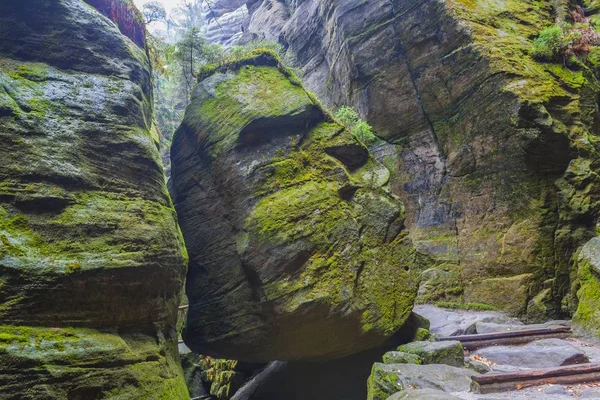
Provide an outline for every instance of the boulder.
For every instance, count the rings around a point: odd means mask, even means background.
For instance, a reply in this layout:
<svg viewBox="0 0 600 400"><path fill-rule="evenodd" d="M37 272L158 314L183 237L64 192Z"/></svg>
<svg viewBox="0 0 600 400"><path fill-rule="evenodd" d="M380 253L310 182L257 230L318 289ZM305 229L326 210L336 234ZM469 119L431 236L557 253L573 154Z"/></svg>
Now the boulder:
<svg viewBox="0 0 600 400"><path fill-rule="evenodd" d="M386 400L390 396L400 391L411 389L429 389L440 390L444 392L468 392L470 388L472 376L479 375L476 372L461 368L440 364L423 365L403 364L394 364L388 365L375 362L368 380L368 400Z"/></svg>
<svg viewBox="0 0 600 400"><path fill-rule="evenodd" d="M464 350L462 344L457 341L441 341L437 342L423 341L417 341L400 346L397 350L402 353L406 353L416 355L421 362L418 364L444 364L459 367L464 366Z"/></svg>
<svg viewBox="0 0 600 400"><path fill-rule="evenodd" d="M175 134L172 149L172 193L190 258L187 289L190 305L184 339L193 351L217 357L256 362L275 360L320 360L340 357L378 346L401 327L411 313L423 259L417 254L403 227L404 209L402 203L386 189L389 171L370 156L366 148L322 109L313 95L305 91L298 79L269 52L256 52L250 58L203 72L182 123Z"/></svg>
<svg viewBox="0 0 600 400"><path fill-rule="evenodd" d="M189 399L177 353L176 319L187 260L174 209L168 195L158 150L158 136L152 122L152 91L150 66L144 46L141 17L129 1L31 0L22 2L2 1L0 5L0 173L0 383L0 399L90 399L108 396L126 399L142 398Z"/></svg>
<svg viewBox="0 0 600 400"><path fill-rule="evenodd" d="M492 366L492 369L498 369L504 366L509 366L523 368L548 368L589 362L588 356L582 350L565 340L559 339L543 339L520 346L494 346L480 349L471 354L473 356L482 357L498 366Z"/></svg>
<svg viewBox="0 0 600 400"><path fill-rule="evenodd" d="M383 356L383 364L421 364L422 362L421 358L416 354L400 351L392 351L386 352Z"/></svg>

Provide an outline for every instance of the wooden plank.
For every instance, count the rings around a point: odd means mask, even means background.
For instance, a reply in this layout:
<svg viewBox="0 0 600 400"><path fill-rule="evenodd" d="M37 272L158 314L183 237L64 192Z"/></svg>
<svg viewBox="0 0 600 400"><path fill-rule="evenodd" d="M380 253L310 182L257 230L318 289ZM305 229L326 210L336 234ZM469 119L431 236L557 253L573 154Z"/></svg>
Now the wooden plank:
<svg viewBox="0 0 600 400"><path fill-rule="evenodd" d="M586 383L596 382L600 381L600 372L591 372L589 373L585 373L573 375L560 376L522 381L501 382L482 385L480 384L476 384L472 387L474 392L482 394L519 390L530 387L552 384L557 384L566 385Z"/></svg>
<svg viewBox="0 0 600 400"><path fill-rule="evenodd" d="M557 332L559 333L554 333L542 335L516 337L502 338L490 340L469 341L461 342L466 350L471 351L486 347L505 345L519 345L527 343L538 340L553 338L559 338L561 339L569 337L572 334L569 332Z"/></svg>
<svg viewBox="0 0 600 400"><path fill-rule="evenodd" d="M566 376L595 373L600 373L600 363L588 363L582 364L534 370L527 370L505 373L490 373L479 376L473 376L472 380L482 385L489 384L507 382L521 382L540 379L551 378L562 376Z"/></svg>
<svg viewBox="0 0 600 400"><path fill-rule="evenodd" d="M182 305L184 306L180 306L179 305L178 310L184 310L189 308L189 305Z"/></svg>
<svg viewBox="0 0 600 400"><path fill-rule="evenodd" d="M454 336L439 337L435 340L442 341L460 341L462 342L487 340L507 338L516 337L540 335L558 333L571 333L572 331L570 327L564 326L566 327L544 328L498 332L482 334L478 334Z"/></svg>

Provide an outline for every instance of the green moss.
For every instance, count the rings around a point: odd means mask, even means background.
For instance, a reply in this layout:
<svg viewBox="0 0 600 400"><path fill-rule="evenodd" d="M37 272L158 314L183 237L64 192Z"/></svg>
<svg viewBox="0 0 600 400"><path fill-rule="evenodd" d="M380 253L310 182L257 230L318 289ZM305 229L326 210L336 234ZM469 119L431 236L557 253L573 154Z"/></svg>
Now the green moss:
<svg viewBox="0 0 600 400"><path fill-rule="evenodd" d="M396 351L404 353L413 354L419 357L421 364L444 364L458 367L462 367L464 364L464 348L460 342L450 341L431 342L429 341L416 341L398 347Z"/></svg>
<svg viewBox="0 0 600 400"><path fill-rule="evenodd" d="M416 332L415 334L414 341L428 341L433 339L433 335L432 334L428 329L418 327Z"/></svg>
<svg viewBox="0 0 600 400"><path fill-rule="evenodd" d="M184 125L195 132L210 132L210 136L206 136L205 145L213 156L229 150L235 146L244 127L259 118L269 119L287 115L306 112L315 105L305 91L284 76L279 69L261 65L259 66L242 64L234 67L239 68L234 78L217 84L215 91L215 95L210 98L200 98L194 99L184 118Z"/></svg>
<svg viewBox="0 0 600 400"><path fill-rule="evenodd" d="M404 386L401 380L398 379L397 375L393 373L393 366L389 366L379 363L375 363L372 368L370 375L367 382L367 400L386 400L391 395L399 391L404 390Z"/></svg>
<svg viewBox="0 0 600 400"><path fill-rule="evenodd" d="M18 65L16 69L8 73L12 78L17 80L24 79L36 82L42 82L46 80L48 76L47 66L44 64L38 63L40 64L26 64Z"/></svg>

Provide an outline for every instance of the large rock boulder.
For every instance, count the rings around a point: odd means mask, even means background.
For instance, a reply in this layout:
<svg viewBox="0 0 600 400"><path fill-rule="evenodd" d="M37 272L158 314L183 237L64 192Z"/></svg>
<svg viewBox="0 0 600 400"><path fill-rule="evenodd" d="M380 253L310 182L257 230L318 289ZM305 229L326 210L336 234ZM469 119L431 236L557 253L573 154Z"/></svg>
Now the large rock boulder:
<svg viewBox="0 0 600 400"><path fill-rule="evenodd" d="M524 0L427 1L306 0L286 3L290 17L283 25L280 10L254 3L248 33L260 37L262 26L251 20L269 21L269 32L282 25L280 36L306 85L328 105L352 105L387 143L379 145L372 152L392 167L391 188L406 205L406 222L410 235L420 250L429 253L448 271L459 271L460 279L439 280L442 290L429 289L440 297L463 294L471 302L485 302L524 315L528 307L555 317L573 309L568 295L571 257L579 247L594 235L600 209L600 180L594 172L599 166L597 136L598 57L595 52L585 67L558 62L539 62L529 55L533 40L545 26L553 24L559 16L551 1L534 8ZM481 287L495 288L493 292L477 290Z"/></svg>
<svg viewBox="0 0 600 400"><path fill-rule="evenodd" d="M398 352L416 355L420 360L419 364L444 364L458 367L462 367L464 364L464 349L462 345L459 341L441 341L437 342L423 341L416 341L398 347Z"/></svg>
<svg viewBox="0 0 600 400"><path fill-rule="evenodd" d="M409 364L387 364L374 363L371 374L368 379L368 391L367 400L386 400L390 396L401 391L417 389L428 389L439 390L445 392L469 392L472 377L479 374L464 368L459 368L442 364L419 365Z"/></svg>
<svg viewBox="0 0 600 400"><path fill-rule="evenodd" d="M97 1L91 2L106 14L80 0L31 0L0 3L0 190L0 399L63 399L138 398L189 399L177 357L175 322L186 263L186 256L172 204L167 192L157 147L158 138L152 124L152 98L150 69L143 42L143 28L131 2Z"/></svg>
<svg viewBox="0 0 600 400"><path fill-rule="evenodd" d="M585 328L596 335L600 335L600 237L595 237L585 244L579 254L576 285L577 295L579 301L577 309L573 319L574 323Z"/></svg>
<svg viewBox="0 0 600 400"><path fill-rule="evenodd" d="M417 288L420 260L403 227L404 211L401 202L387 191L388 170L373 159L364 146L327 114L293 74L281 66L273 55L258 52L250 58L206 72L200 78L182 124L175 135L172 150L172 192L191 260L187 283L190 306L184 338L191 350L215 356L251 361L337 358L378 345L400 328L410 313Z"/></svg>

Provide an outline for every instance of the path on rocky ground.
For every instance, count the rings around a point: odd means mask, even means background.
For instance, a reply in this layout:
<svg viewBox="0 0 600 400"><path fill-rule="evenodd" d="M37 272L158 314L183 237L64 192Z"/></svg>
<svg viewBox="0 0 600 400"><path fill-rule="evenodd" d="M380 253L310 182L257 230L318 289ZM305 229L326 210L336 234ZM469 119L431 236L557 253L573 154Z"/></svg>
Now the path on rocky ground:
<svg viewBox="0 0 600 400"><path fill-rule="evenodd" d="M537 340L521 345L512 345L487 347L465 353L465 364L470 369L453 367L453 361L444 361L448 365L434 364L426 365L394 364L384 361L387 367L395 368L405 390L391 396L388 400L449 400L453 399L474 400L516 400L535 399L562 400L574 398L589 399L600 399L600 383L568 385L545 385L507 392L480 394L471 392L469 375L475 370L483 374L497 372L511 372L556 367L568 365L600 362L600 343L595 339L584 336L574 328L573 336L566 338L553 338ZM569 326L571 321L550 321L543 324L527 325L500 312L492 311L451 310L429 305L419 305L413 310L430 321L430 331L437 337L512 331L519 330ZM431 346L432 351L438 351L435 346ZM392 354L388 353L388 361L392 358ZM413 349L419 345L412 344Z"/></svg>

